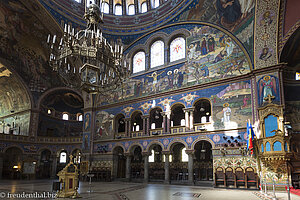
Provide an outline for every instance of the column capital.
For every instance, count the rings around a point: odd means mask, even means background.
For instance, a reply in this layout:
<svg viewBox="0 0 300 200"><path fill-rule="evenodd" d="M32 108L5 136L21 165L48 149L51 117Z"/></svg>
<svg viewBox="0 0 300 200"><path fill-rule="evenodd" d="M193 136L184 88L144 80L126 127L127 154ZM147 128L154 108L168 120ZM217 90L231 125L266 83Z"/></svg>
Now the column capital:
<svg viewBox="0 0 300 200"><path fill-rule="evenodd" d="M123 156L130 157L133 155L129 152L123 154L125 155Z"/></svg>
<svg viewBox="0 0 300 200"><path fill-rule="evenodd" d="M195 107L191 107L189 108L183 108L183 111L186 112L193 112L195 109Z"/></svg>
<svg viewBox="0 0 300 200"><path fill-rule="evenodd" d="M146 115L142 115L141 118L144 119L149 118L151 116L148 114Z"/></svg>
<svg viewBox="0 0 300 200"><path fill-rule="evenodd" d="M195 152L195 150L185 150L186 154L191 155L189 154L194 154Z"/></svg>
<svg viewBox="0 0 300 200"><path fill-rule="evenodd" d="M171 155L173 153L170 151L162 151L162 154L165 155Z"/></svg>
<svg viewBox="0 0 300 200"><path fill-rule="evenodd" d="M149 152L142 152L142 154L141 152L142 156L150 156L152 154Z"/></svg>
<svg viewBox="0 0 300 200"><path fill-rule="evenodd" d="M124 122L125 121L127 122L131 120L131 118L124 118Z"/></svg>
<svg viewBox="0 0 300 200"><path fill-rule="evenodd" d="M165 111L161 112L161 115L163 116L167 116L172 113L171 112L171 111Z"/></svg>

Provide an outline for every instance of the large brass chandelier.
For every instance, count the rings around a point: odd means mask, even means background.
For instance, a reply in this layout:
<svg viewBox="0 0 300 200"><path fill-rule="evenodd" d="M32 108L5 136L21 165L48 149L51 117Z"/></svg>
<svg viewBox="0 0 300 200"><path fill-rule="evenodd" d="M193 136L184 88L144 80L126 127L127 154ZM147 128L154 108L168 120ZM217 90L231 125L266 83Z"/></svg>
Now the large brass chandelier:
<svg viewBox="0 0 300 200"><path fill-rule="evenodd" d="M108 42L103 36L100 26L103 21L103 16L100 10L100 6L92 3L86 10L84 16L87 23L87 26L85 30L81 30L75 33L74 28L71 28L70 25L65 24L63 35L59 40L55 34L52 38L49 34L47 42L48 42L50 49L50 57L49 62L53 69L58 72L65 84L71 87L76 87L90 93L101 93L105 94L116 88L122 84L130 74L130 69L123 56L123 48L122 44L115 42Z"/></svg>

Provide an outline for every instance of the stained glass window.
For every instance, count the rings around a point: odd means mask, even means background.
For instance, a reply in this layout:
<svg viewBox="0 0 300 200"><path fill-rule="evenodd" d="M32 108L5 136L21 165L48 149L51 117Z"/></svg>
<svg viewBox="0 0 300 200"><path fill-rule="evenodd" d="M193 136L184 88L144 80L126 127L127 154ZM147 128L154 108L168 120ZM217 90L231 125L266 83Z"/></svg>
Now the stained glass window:
<svg viewBox="0 0 300 200"><path fill-rule="evenodd" d="M143 52L139 52L135 54L133 58L133 73L138 73L136 72L144 71L145 69L145 53Z"/></svg>
<svg viewBox="0 0 300 200"><path fill-rule="evenodd" d="M141 5L141 13L143 13L147 12L147 3L145 2L144 1Z"/></svg>
<svg viewBox="0 0 300 200"><path fill-rule="evenodd" d="M120 4L116 4L118 5L115 5L115 15L122 15L122 6Z"/></svg>
<svg viewBox="0 0 300 200"><path fill-rule="evenodd" d="M153 8L157 8L159 5L159 0L152 0L152 6Z"/></svg>
<svg viewBox="0 0 300 200"><path fill-rule="evenodd" d="M171 42L170 47L170 62L172 62L180 59L185 58L185 52L186 54L185 45L185 39L181 37L179 37L175 39Z"/></svg>
<svg viewBox="0 0 300 200"><path fill-rule="evenodd" d="M300 80L300 72L296 72L296 78L294 79L299 80Z"/></svg>
<svg viewBox="0 0 300 200"><path fill-rule="evenodd" d="M135 13L135 8L134 4L132 4L128 6L128 15L134 15Z"/></svg>
<svg viewBox="0 0 300 200"><path fill-rule="evenodd" d="M104 2L102 6L104 6L102 8L102 12L106 14L109 14L109 4L106 2Z"/></svg>
<svg viewBox="0 0 300 200"><path fill-rule="evenodd" d="M157 41L153 43L151 47L151 68L165 64L164 63L164 45L163 41Z"/></svg>

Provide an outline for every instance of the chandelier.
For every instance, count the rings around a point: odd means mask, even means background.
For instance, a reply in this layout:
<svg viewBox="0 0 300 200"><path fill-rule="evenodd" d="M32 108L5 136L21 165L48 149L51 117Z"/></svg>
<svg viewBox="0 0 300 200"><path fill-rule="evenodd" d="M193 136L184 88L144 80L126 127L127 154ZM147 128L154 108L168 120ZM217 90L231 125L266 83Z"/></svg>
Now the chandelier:
<svg viewBox="0 0 300 200"><path fill-rule="evenodd" d="M71 87L80 88L80 89L90 93L100 93L105 94L121 85L127 79L130 74L130 68L123 56L123 45L119 42L108 43L108 40L103 37L103 34L100 28L100 24L103 23L103 15L100 10L99 6L95 4L91 4L86 10L84 16L87 23L87 26L85 30L81 30L75 33L74 28L71 29L70 25L65 24L64 28L63 35L60 39L55 35L52 37L48 35L47 43L49 44L50 54L49 64L60 76L65 84Z"/></svg>

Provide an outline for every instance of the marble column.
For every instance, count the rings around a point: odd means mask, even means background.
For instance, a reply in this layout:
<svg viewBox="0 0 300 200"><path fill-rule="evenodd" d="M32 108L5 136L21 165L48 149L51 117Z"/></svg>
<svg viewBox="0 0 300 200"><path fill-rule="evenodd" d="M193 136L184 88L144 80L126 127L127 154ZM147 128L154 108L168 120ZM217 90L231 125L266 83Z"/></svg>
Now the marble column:
<svg viewBox="0 0 300 200"><path fill-rule="evenodd" d="M170 129L171 117L170 119L171 115L171 112L168 112L167 115L167 126L166 131L169 135L171 133Z"/></svg>
<svg viewBox="0 0 300 200"><path fill-rule="evenodd" d="M57 161L57 157L58 156L54 155L52 157L52 162L51 177L49 178L53 179L57 178L56 177Z"/></svg>
<svg viewBox="0 0 300 200"><path fill-rule="evenodd" d="M131 123L131 119L129 119L128 122L128 137L132 138L130 137L132 137L131 134L132 130Z"/></svg>
<svg viewBox="0 0 300 200"><path fill-rule="evenodd" d="M130 181L131 175L131 155L126 155L126 177L127 181Z"/></svg>
<svg viewBox="0 0 300 200"><path fill-rule="evenodd" d="M146 135L148 135L149 137L150 133L150 115L145 116L146 118Z"/></svg>
<svg viewBox="0 0 300 200"><path fill-rule="evenodd" d="M125 127L125 135L127 138L128 134L128 124L126 120L127 119L124 119Z"/></svg>
<svg viewBox="0 0 300 200"><path fill-rule="evenodd" d="M143 135L146 135L146 117L144 116L142 116L143 122Z"/></svg>
<svg viewBox="0 0 300 200"><path fill-rule="evenodd" d="M166 184L170 184L170 167L169 162L170 164L169 160L170 154L169 152L165 152L164 154L165 156L165 167L164 165L165 169L165 178L164 183Z"/></svg>
<svg viewBox="0 0 300 200"><path fill-rule="evenodd" d="M162 125L163 129L163 133L166 133L167 131L167 123L166 125L167 121L167 117L166 113L161 112L163 113L161 113L163 117L163 124Z"/></svg>
<svg viewBox="0 0 300 200"><path fill-rule="evenodd" d="M193 112L191 109L190 114L190 119L189 117L190 121L189 119L190 125L190 126L191 131L194 127L193 126L194 121L193 116Z"/></svg>
<svg viewBox="0 0 300 200"><path fill-rule="evenodd" d="M186 150L186 152L188 155L188 182L190 185L194 185L194 173L193 160L194 150Z"/></svg>
<svg viewBox="0 0 300 200"><path fill-rule="evenodd" d="M189 128L189 111L185 109L184 108L185 116L185 124L186 128Z"/></svg>
<svg viewBox="0 0 300 200"><path fill-rule="evenodd" d="M149 161L148 163L149 158L149 154L147 153L145 154L144 155L144 182L148 182L149 180Z"/></svg>

